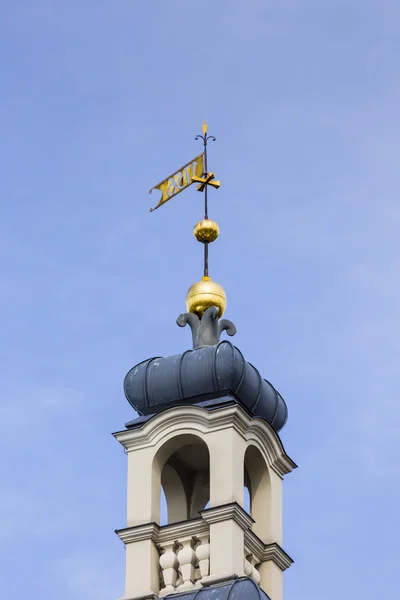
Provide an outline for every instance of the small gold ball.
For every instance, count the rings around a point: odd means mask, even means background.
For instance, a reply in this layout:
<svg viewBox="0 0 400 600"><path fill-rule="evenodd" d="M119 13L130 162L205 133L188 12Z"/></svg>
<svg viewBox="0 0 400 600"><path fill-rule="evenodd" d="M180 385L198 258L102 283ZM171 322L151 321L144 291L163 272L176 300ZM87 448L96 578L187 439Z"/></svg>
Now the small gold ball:
<svg viewBox="0 0 400 600"><path fill-rule="evenodd" d="M216 240L219 235L219 228L218 224L214 221L208 219L204 219L196 224L193 231L194 235L199 242L206 243L206 242L210 243Z"/></svg>
<svg viewBox="0 0 400 600"><path fill-rule="evenodd" d="M216 306L219 310L219 319L225 311L227 302L225 293L222 287L217 283L213 281L208 277L204 277L199 281L192 285L187 294L186 301L187 312L194 313L198 315L200 319L207 309L212 306Z"/></svg>

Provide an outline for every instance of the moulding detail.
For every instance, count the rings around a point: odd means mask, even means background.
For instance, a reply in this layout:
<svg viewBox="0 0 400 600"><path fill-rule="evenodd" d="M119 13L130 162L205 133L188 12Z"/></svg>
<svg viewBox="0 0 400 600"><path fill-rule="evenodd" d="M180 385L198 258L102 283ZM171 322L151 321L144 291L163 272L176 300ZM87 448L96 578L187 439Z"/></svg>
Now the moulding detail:
<svg viewBox="0 0 400 600"><path fill-rule="evenodd" d="M267 463L280 478L298 467L286 453L278 435L267 422L260 418L252 418L238 405L221 407L210 412L202 407L190 405L174 407L156 415L140 428L113 433L114 436L128 452L137 451L144 448L153 447L162 444L163 440L172 434L176 435L184 433L197 434L204 438L209 433L225 429L232 428L248 442L254 442L262 453Z"/></svg>

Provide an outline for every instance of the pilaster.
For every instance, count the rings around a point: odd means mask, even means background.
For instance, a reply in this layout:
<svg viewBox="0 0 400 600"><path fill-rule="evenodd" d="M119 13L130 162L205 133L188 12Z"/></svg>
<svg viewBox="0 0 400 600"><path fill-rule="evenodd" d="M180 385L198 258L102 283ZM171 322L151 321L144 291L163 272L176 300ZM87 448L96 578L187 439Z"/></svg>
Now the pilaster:
<svg viewBox="0 0 400 600"><path fill-rule="evenodd" d="M237 466L243 465L246 446L246 441L242 434L231 425L222 429L217 428L207 434L207 442L210 453L210 507L236 502L243 507L244 503L244 469Z"/></svg>

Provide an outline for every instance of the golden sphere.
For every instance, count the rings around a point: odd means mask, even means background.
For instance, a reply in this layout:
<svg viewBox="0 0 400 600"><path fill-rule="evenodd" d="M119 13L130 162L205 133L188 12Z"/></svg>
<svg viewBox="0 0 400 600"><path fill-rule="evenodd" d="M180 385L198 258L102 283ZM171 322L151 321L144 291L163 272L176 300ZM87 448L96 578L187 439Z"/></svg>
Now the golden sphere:
<svg viewBox="0 0 400 600"><path fill-rule="evenodd" d="M216 240L219 235L219 228L218 224L214 221L208 219L204 219L196 224L193 231L194 235L199 242L206 243L206 242L210 243Z"/></svg>
<svg viewBox="0 0 400 600"><path fill-rule="evenodd" d="M212 306L216 306L219 310L219 318L222 316L226 308L226 304L227 302L225 293L222 287L218 283L214 282L208 277L204 277L199 281L192 285L187 294L186 301L187 312L194 313L198 315L200 319L207 309Z"/></svg>

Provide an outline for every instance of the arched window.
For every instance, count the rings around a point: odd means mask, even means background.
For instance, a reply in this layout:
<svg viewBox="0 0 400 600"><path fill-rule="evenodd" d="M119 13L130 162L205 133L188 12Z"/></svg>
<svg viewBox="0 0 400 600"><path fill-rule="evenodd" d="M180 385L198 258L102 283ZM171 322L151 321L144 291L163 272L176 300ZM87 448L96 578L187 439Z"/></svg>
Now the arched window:
<svg viewBox="0 0 400 600"><path fill-rule="evenodd" d="M249 489L245 484L244 489L244 508L246 512L250 515L251 515L251 502L250 491Z"/></svg>
<svg viewBox="0 0 400 600"><path fill-rule="evenodd" d="M267 540L269 533L270 526L269 522L270 514L270 493L271 487L268 467L261 453L257 447L250 444L246 450L244 464L245 489L248 488L248 493L250 514L255 522L252 529L263 541ZM246 492L245 494L245 505L246 503Z"/></svg>
<svg viewBox="0 0 400 600"><path fill-rule="evenodd" d="M199 511L203 510L209 501L210 493L210 483L209 452L206 443L199 437L189 434L183 434L175 437L164 444L157 453L154 460L154 471L156 479L154 485L159 485L158 494L161 494L160 522L164 524L177 522L199 517ZM163 503L163 493L165 498Z"/></svg>
<svg viewBox="0 0 400 600"><path fill-rule="evenodd" d="M166 499L165 493L163 488L161 485L160 492L160 519L159 524L162 526L168 524L167 504Z"/></svg>

